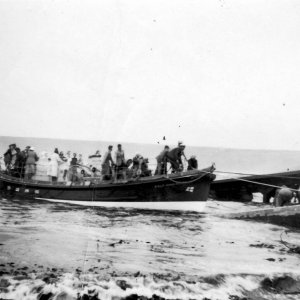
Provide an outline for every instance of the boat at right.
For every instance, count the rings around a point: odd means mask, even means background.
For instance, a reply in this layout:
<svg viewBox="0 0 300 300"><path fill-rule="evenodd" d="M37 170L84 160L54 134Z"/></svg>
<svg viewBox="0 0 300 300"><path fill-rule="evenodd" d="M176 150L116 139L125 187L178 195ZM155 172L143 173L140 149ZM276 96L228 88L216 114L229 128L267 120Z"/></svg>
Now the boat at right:
<svg viewBox="0 0 300 300"><path fill-rule="evenodd" d="M244 204L239 209L232 211L222 212L219 216L232 219L236 219L253 220L274 223L283 226L288 226L300 228L300 192L299 188L300 182L300 170L258 175L233 172L226 172L231 178L217 180L212 183L210 195L212 199L220 201L241 202ZM219 171L219 173L226 173Z"/></svg>

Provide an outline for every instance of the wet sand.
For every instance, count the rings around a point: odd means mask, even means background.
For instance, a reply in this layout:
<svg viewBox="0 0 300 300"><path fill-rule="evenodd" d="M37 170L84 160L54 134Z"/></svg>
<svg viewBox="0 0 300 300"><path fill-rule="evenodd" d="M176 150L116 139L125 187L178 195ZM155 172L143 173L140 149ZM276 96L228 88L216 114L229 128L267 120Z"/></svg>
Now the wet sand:
<svg viewBox="0 0 300 300"><path fill-rule="evenodd" d="M8 200L2 199L0 213L0 299L215 299L228 299L232 300L245 299L300 299L300 255L292 252L281 241L281 236L292 245L300 245L298 229L269 223L221 218L220 213L254 209L256 206L236 203L208 201L205 213L171 211L167 212L148 210L93 208L28 200Z"/></svg>

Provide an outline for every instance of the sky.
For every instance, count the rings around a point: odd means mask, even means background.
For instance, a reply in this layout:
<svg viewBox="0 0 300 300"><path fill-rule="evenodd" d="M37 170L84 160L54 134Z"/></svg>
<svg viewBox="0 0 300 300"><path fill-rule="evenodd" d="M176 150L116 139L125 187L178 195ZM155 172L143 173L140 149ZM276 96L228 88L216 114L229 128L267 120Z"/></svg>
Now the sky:
<svg viewBox="0 0 300 300"><path fill-rule="evenodd" d="M128 0L42 1L0 0L0 136L16 136L149 143L156 143L166 136L166 143L173 144L182 139L185 144L197 146L255 149L277 149L300 150L300 0L163 0Z"/></svg>

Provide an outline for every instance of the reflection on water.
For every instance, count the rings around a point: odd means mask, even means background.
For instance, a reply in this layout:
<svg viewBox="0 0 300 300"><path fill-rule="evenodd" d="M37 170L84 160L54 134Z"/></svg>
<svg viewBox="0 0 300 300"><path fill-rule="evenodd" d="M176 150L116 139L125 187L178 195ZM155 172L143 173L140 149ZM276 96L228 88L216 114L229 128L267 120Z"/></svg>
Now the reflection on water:
<svg viewBox="0 0 300 300"><path fill-rule="evenodd" d="M280 235L286 228L274 225L247 221L222 219L216 216L217 212L239 209L242 204L209 202L206 213L202 214L192 212L139 210L128 209L96 208L29 200L8 200L2 199L0 213L0 276L0 299L35 299L48 296L54 299L122 299L134 294L148 298L156 296L171 299L245 299L299 299L299 255L290 252L280 242ZM290 243L299 243L299 234L297 230L291 230L288 235Z"/></svg>

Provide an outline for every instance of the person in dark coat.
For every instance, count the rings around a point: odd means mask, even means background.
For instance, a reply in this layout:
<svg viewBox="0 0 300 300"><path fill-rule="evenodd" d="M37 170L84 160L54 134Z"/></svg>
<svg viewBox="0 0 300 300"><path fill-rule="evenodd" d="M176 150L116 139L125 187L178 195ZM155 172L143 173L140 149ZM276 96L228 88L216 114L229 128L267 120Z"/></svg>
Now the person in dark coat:
<svg viewBox="0 0 300 300"><path fill-rule="evenodd" d="M27 147L23 150L21 152L23 158L23 162L21 166L21 178L24 178L25 176L25 165L28 155L29 150L31 147L29 146L25 146Z"/></svg>
<svg viewBox="0 0 300 300"><path fill-rule="evenodd" d="M179 172L183 170L183 167L182 156L186 159L184 152L185 147L186 146L181 143L179 143L179 146L169 151L166 155L168 162L172 163L171 164L172 169L172 173Z"/></svg>
<svg viewBox="0 0 300 300"><path fill-rule="evenodd" d="M112 176L113 178L114 176L114 162L112 158L112 152L113 146L111 145L108 146L108 150L105 154L103 158L102 165L102 175L104 180L110 180Z"/></svg>
<svg viewBox="0 0 300 300"><path fill-rule="evenodd" d="M144 177L152 176L151 175L151 171L148 166L149 162L148 158L144 158L141 164L141 175L139 176Z"/></svg>
<svg viewBox="0 0 300 300"><path fill-rule="evenodd" d="M126 175L127 179L131 179L133 176L133 171L131 165L132 167L133 161L132 159L128 159L126 162Z"/></svg>
<svg viewBox="0 0 300 300"><path fill-rule="evenodd" d="M291 205L291 200L292 200L294 195L293 194L292 190L287 187L288 186L283 185L281 188L277 189L275 195L274 200L274 204L276 207L283 206Z"/></svg>
<svg viewBox="0 0 300 300"><path fill-rule="evenodd" d="M4 154L4 161L6 169L8 170L12 168L12 165L10 165L15 163L15 158L16 152L15 147L16 149L16 144L11 144L8 149Z"/></svg>
<svg viewBox="0 0 300 300"><path fill-rule="evenodd" d="M31 180L34 175L35 175L36 171L36 163L39 159L39 158L36 153L34 148L32 147L30 147L26 160L25 167L25 178L29 180Z"/></svg>
<svg viewBox="0 0 300 300"><path fill-rule="evenodd" d="M126 179L126 170L127 166L126 165L125 154L121 144L118 144L117 146L117 150L115 153L115 180L121 178L123 178L125 181Z"/></svg>
<svg viewBox="0 0 300 300"><path fill-rule="evenodd" d="M166 145L164 148L164 149L156 158L157 162L157 166L155 171L155 175L167 174L167 154L169 150L169 146Z"/></svg>
<svg viewBox="0 0 300 300"><path fill-rule="evenodd" d="M10 164L12 155L11 154L11 145L9 145L9 147L7 151L3 154L5 166L7 170L8 169Z"/></svg>
<svg viewBox="0 0 300 300"><path fill-rule="evenodd" d="M25 160L22 151L18 147L14 150L16 150L16 159L14 164L12 168L12 175L18 178L21 178L22 176L22 168L23 168L25 164Z"/></svg>
<svg viewBox="0 0 300 300"><path fill-rule="evenodd" d="M188 161L188 170L194 170L198 169L198 162L196 158L196 156L192 155Z"/></svg>
<svg viewBox="0 0 300 300"><path fill-rule="evenodd" d="M141 165L143 161L143 159L142 155L137 153L133 158L132 161L132 177L134 178L141 175Z"/></svg>

